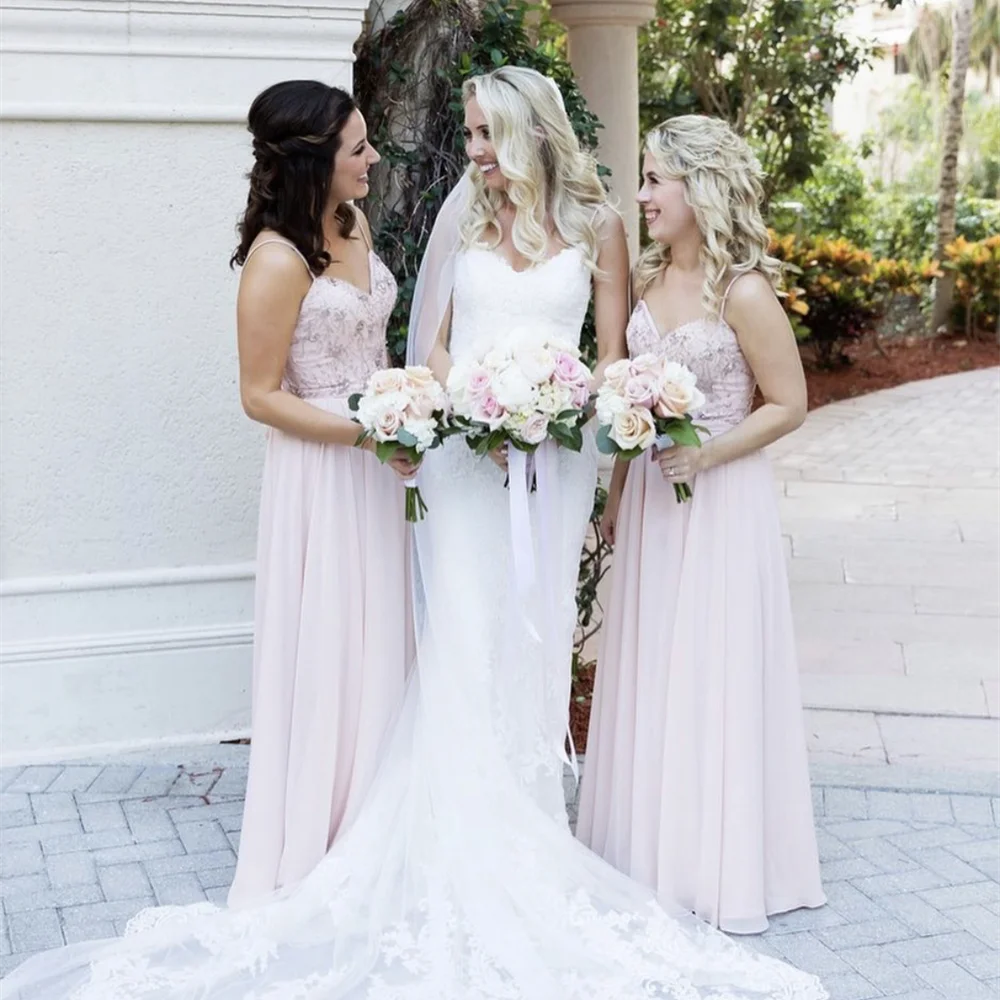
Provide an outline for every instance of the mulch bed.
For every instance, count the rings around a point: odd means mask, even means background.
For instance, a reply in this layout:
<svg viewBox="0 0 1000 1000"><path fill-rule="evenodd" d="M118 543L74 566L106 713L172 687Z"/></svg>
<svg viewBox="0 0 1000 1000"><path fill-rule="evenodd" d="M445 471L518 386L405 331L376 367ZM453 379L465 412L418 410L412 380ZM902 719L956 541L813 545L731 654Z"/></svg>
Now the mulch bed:
<svg viewBox="0 0 1000 1000"><path fill-rule="evenodd" d="M933 339L909 337L881 344L881 351L869 337L847 349L851 363L829 370L818 370L808 359L804 359L810 410L832 402L928 378L1000 365L1000 348L995 339L968 339L958 336L941 336ZM570 711L570 728L577 751L585 753L594 675L594 664L581 670L574 681Z"/></svg>
<svg viewBox="0 0 1000 1000"><path fill-rule="evenodd" d="M847 349L852 363L829 370L818 370L805 359L810 410L832 402L907 383L943 375L1000 365L1000 348L995 339L968 339L957 336L942 336L934 338L907 338L882 344L882 354L868 337Z"/></svg>

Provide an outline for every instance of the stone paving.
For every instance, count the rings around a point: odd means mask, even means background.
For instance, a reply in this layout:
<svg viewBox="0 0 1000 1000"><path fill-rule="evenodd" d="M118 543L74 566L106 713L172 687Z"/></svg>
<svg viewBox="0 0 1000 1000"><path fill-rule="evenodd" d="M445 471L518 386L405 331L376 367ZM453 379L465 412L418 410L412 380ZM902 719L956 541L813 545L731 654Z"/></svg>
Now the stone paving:
<svg viewBox="0 0 1000 1000"><path fill-rule="evenodd" d="M1000 790L995 779L963 776L949 793L921 790L923 785L940 785L940 775L927 781L911 773L904 791L860 785L882 770L819 767L814 794L828 907L776 917L765 936L744 939L753 946L822 976L834 1000L892 997L898 1000L990 1000L1000 995ZM169 755L130 759L107 765L89 763L4 769L0 774L3 843L0 882L3 907L0 968L4 973L32 952L69 942L121 934L128 919L145 906L210 900L222 904L232 877L238 843L246 769L246 747L211 747L173 752L184 764L165 763Z"/></svg>
<svg viewBox="0 0 1000 1000"><path fill-rule="evenodd" d="M914 383L829 405L811 413L803 428L769 448L780 485L782 524L786 539L811 747L817 760L912 764L932 768L996 769L1000 736L1000 617L1000 369L991 368Z"/></svg>

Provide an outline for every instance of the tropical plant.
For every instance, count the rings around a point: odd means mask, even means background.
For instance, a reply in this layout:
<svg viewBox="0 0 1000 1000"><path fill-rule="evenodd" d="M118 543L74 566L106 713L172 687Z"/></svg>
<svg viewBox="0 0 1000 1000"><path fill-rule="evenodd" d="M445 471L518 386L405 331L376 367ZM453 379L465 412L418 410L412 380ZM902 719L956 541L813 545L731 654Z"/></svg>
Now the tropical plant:
<svg viewBox="0 0 1000 1000"><path fill-rule="evenodd" d="M973 243L960 237L946 247L942 266L955 277L955 325L969 335L984 333L997 334L1000 314L1000 234Z"/></svg>
<svg viewBox="0 0 1000 1000"><path fill-rule="evenodd" d="M858 71L873 51L869 45L854 38L846 26L854 5L853 0L657 0L656 18L639 32L640 111L643 130L675 114L698 112L723 117L755 146L767 175L768 193L787 189L806 180L828 152L823 140L828 126L827 106L839 85Z"/></svg>
<svg viewBox="0 0 1000 1000"><path fill-rule="evenodd" d="M943 129L943 145L938 192L938 227L936 253L937 259L944 259L947 246L954 241L956 234L956 203L958 188L958 155L962 136L966 78L971 55L971 37L973 6L974 0L956 0L953 17L952 46L948 98ZM951 310L954 285L954 274L946 271L935 284L934 301L931 322L932 330L937 330L946 320Z"/></svg>
<svg viewBox="0 0 1000 1000"><path fill-rule="evenodd" d="M772 253L785 263L794 278L794 285L783 301L797 335L812 352L818 367L829 368L850 362L847 347L875 329L876 323L888 310L897 296L921 296L930 280L939 274L937 266L929 260L917 265L904 260L876 260L871 252L859 248L846 239L821 237L801 238L791 234L783 236L772 235Z"/></svg>

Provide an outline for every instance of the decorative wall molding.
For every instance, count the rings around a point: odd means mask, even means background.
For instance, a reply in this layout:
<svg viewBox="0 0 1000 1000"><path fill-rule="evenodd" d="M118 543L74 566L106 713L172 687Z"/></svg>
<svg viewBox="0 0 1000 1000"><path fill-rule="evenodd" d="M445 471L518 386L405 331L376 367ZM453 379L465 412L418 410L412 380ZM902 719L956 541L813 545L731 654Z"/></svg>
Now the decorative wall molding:
<svg viewBox="0 0 1000 1000"><path fill-rule="evenodd" d="M0 118L7 120L237 123L244 121L248 103L268 80L308 76L349 87L354 44L363 23L368 0L117 0L77 0L71 6L62 0L6 0L0 11Z"/></svg>
<svg viewBox="0 0 1000 1000"><path fill-rule="evenodd" d="M226 582L253 580L256 566L252 561L232 564L155 568L126 571L23 578L0 581L0 598L9 597L142 587Z"/></svg>
<svg viewBox="0 0 1000 1000"><path fill-rule="evenodd" d="M244 735L249 724L254 563L242 562L14 579L0 583L0 619L3 625L0 653L3 693L0 703L0 749L5 762L59 758L163 743L206 740Z"/></svg>
<svg viewBox="0 0 1000 1000"><path fill-rule="evenodd" d="M34 663L56 660L79 659L98 656L128 656L147 653L182 652L227 647L249 647L253 640L253 622L197 628L171 628L143 631L75 636L49 640L45 639L0 645L0 664L7 665Z"/></svg>

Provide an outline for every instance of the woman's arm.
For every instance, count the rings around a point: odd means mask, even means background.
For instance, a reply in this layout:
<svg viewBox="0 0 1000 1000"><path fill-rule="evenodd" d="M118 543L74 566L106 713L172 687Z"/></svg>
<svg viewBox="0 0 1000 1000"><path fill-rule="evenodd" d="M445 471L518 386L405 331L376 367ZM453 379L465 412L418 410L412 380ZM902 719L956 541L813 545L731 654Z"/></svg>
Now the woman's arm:
<svg viewBox="0 0 1000 1000"><path fill-rule="evenodd" d="M453 364L448 350L450 338L450 330L452 311L452 302L450 299L444 315L435 341L427 361L428 366L442 386L446 385L448 376Z"/></svg>
<svg viewBox="0 0 1000 1000"><path fill-rule="evenodd" d="M603 380L604 369L613 362L627 357L626 330L629 317L629 257L624 225L619 214L609 207L602 209L599 225L600 249L597 263L603 274L594 278L594 311L598 362L595 370L594 385L595 389Z"/></svg>
<svg viewBox="0 0 1000 1000"><path fill-rule="evenodd" d="M307 440L353 446L361 430L356 422L327 412L281 389L282 379L301 304L312 283L301 259L287 247L273 244L260 248L247 264L241 276L237 307L237 321L241 398L244 410L251 419Z"/></svg>
<svg viewBox="0 0 1000 1000"><path fill-rule="evenodd" d="M735 332L762 394L765 403L736 426L717 437L709 438L701 448L671 448L659 453L658 460L662 470L674 469L676 474L667 476L671 481L684 482L700 471L738 459L763 448L799 427L805 418L807 407L806 384L799 351L789 322L769 283L760 274L747 274L734 284L727 303L726 319Z"/></svg>

